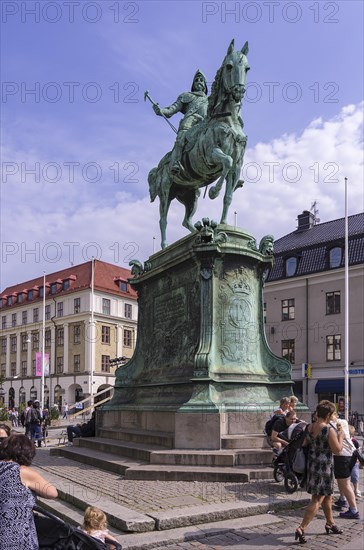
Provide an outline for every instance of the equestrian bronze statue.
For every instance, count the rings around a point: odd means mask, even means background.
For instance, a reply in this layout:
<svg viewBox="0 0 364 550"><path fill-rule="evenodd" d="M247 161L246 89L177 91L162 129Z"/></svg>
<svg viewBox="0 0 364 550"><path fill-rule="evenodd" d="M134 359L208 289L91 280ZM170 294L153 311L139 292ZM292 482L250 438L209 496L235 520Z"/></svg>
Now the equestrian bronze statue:
<svg viewBox="0 0 364 550"><path fill-rule="evenodd" d="M207 88L204 75L199 69L196 73L191 92L183 93L172 106L162 109L156 104L152 104L155 112L167 119L178 111L185 115L180 123L175 148L164 156L156 167L149 172L148 179L151 202L158 196L160 201L160 217L161 245L163 249L167 246L166 235L167 217L171 200L176 199L185 206L185 214L182 225L191 231L195 231L192 218L196 210L200 189L218 181L209 190L209 198L217 198L225 180L226 186L220 223L225 224L234 191L243 185L240 176L247 139L243 131L243 122L240 115L242 98L245 92L246 74L249 69L247 57L248 51L248 43L239 51L235 51L233 39L212 84L211 95L207 98Z"/></svg>

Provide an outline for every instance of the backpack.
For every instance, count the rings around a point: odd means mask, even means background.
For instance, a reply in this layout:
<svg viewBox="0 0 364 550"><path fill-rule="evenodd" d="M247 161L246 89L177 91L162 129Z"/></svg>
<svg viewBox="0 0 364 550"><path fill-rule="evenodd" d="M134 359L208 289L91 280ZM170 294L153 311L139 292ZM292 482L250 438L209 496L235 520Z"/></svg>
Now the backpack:
<svg viewBox="0 0 364 550"><path fill-rule="evenodd" d="M42 420L41 414L39 410L40 409L31 408L27 413L27 423L40 425L40 424Z"/></svg>
<svg viewBox="0 0 364 550"><path fill-rule="evenodd" d="M271 436L274 423L280 418L284 418L286 416L279 414L275 414L277 415L273 415L266 423L264 428L264 432L267 436Z"/></svg>

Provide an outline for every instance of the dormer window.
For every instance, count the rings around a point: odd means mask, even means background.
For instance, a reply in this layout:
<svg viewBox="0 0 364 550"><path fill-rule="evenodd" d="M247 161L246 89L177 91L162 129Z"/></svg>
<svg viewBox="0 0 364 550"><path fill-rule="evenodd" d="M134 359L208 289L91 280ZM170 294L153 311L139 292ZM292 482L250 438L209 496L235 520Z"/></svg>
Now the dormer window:
<svg viewBox="0 0 364 550"><path fill-rule="evenodd" d="M329 267L332 268L340 267L342 258L342 248L340 247L333 247L329 252Z"/></svg>
<svg viewBox="0 0 364 550"><path fill-rule="evenodd" d="M119 283L119 287L122 292L128 292L128 283L125 281L120 280Z"/></svg>
<svg viewBox="0 0 364 550"><path fill-rule="evenodd" d="M33 298L34 292L33 290L29 290L28 292L28 296L27 297L28 301L32 300Z"/></svg>
<svg viewBox="0 0 364 550"><path fill-rule="evenodd" d="M13 302L12 297L11 295L7 297L7 306L11 306Z"/></svg>
<svg viewBox="0 0 364 550"><path fill-rule="evenodd" d="M22 303L23 299L23 293L21 292L22 293L18 293L17 298L17 303Z"/></svg>
<svg viewBox="0 0 364 550"><path fill-rule="evenodd" d="M69 279L65 279L63 282L62 289L64 290L68 290L70 287L70 281Z"/></svg>
<svg viewBox="0 0 364 550"><path fill-rule="evenodd" d="M285 263L286 276L289 277L294 276L296 272L298 262L297 257L291 256L293 257L288 258Z"/></svg>
<svg viewBox="0 0 364 550"><path fill-rule="evenodd" d="M43 298L44 294L44 288L42 285L39 289L39 297Z"/></svg>
<svg viewBox="0 0 364 550"><path fill-rule="evenodd" d="M52 294L56 294L57 292L57 283L52 283L50 287L50 293Z"/></svg>

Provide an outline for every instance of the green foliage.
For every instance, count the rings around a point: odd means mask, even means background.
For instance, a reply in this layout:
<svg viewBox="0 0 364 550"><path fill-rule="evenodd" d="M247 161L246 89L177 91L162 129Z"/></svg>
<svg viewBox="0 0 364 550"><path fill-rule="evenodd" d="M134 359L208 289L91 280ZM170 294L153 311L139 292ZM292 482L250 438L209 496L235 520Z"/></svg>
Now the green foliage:
<svg viewBox="0 0 364 550"><path fill-rule="evenodd" d="M1 408L3 409L0 409L0 421L8 421L8 413L6 409L5 408Z"/></svg>
<svg viewBox="0 0 364 550"><path fill-rule="evenodd" d="M58 420L60 415L60 413L58 407L52 407L50 411L50 416L51 420Z"/></svg>

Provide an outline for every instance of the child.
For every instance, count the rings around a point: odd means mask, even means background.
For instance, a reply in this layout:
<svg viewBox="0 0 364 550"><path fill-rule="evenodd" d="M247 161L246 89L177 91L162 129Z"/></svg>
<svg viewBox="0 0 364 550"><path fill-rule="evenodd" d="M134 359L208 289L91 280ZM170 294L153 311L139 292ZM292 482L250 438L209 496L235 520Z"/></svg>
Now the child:
<svg viewBox="0 0 364 550"><path fill-rule="evenodd" d="M358 460L357 460L352 470L351 471L351 483L353 484L355 495L357 498L361 498L361 493L359 489L359 464ZM359 442L354 438L355 430L354 426L350 425L349 426L349 430L352 442L357 450L359 447Z"/></svg>
<svg viewBox="0 0 364 550"><path fill-rule="evenodd" d="M84 522L82 526L82 530L87 534L105 543L105 538L108 540L118 542L116 538L109 534L107 527L107 518L104 512L98 508L93 506L90 506L86 508L84 516ZM113 545L109 548L115 548Z"/></svg>

